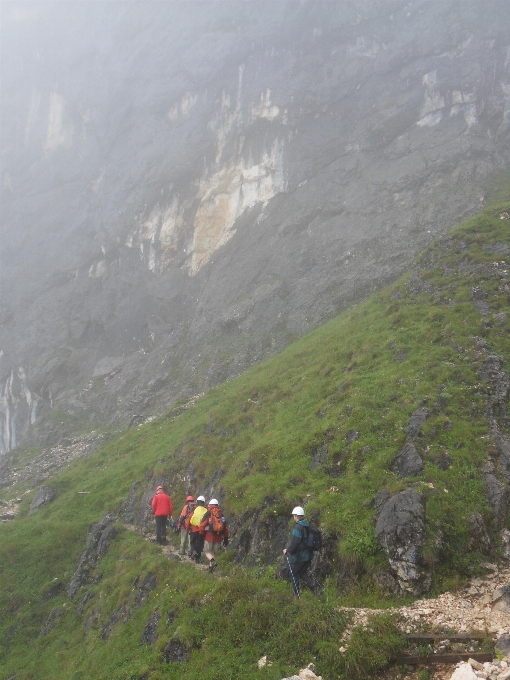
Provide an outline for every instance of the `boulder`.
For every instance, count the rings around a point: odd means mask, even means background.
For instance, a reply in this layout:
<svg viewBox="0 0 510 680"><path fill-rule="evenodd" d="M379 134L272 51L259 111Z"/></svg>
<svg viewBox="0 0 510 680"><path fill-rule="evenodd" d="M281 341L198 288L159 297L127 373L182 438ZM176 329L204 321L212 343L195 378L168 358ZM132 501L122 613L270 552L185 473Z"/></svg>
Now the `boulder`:
<svg viewBox="0 0 510 680"><path fill-rule="evenodd" d="M392 469L403 477L409 477L419 475L423 470L423 461L416 449L414 445L411 441L407 441L393 461Z"/></svg>
<svg viewBox="0 0 510 680"><path fill-rule="evenodd" d="M409 438L414 438L420 433L421 427L429 416L429 411L425 408L419 408L413 412L404 430Z"/></svg>
<svg viewBox="0 0 510 680"><path fill-rule="evenodd" d="M508 656L510 653L510 634L504 633L498 637L495 643L495 648L499 650L503 655Z"/></svg>
<svg viewBox="0 0 510 680"><path fill-rule="evenodd" d="M54 488L50 486L42 486L36 493L33 499L28 513L29 515L33 514L38 511L42 507L50 503L56 498L56 492Z"/></svg>
<svg viewBox="0 0 510 680"><path fill-rule="evenodd" d="M469 663L461 663L456 669L449 680L478 680L478 677Z"/></svg>
<svg viewBox="0 0 510 680"><path fill-rule="evenodd" d="M376 539L388 556L390 565L396 576L401 590L415 594L421 594L430 588L430 576L422 571L422 551L426 540L425 517L425 495L409 489L395 495L385 503L379 515L375 529Z"/></svg>
<svg viewBox="0 0 510 680"><path fill-rule="evenodd" d="M471 516L469 521L470 525L470 539L467 547L472 550L477 550L482 553L489 554L492 552L492 544L486 527L483 518L479 513L476 513Z"/></svg>
<svg viewBox="0 0 510 680"><path fill-rule="evenodd" d="M492 610L510 614L510 584L506 584L497 588L496 588L492 595L492 601L493 603Z"/></svg>

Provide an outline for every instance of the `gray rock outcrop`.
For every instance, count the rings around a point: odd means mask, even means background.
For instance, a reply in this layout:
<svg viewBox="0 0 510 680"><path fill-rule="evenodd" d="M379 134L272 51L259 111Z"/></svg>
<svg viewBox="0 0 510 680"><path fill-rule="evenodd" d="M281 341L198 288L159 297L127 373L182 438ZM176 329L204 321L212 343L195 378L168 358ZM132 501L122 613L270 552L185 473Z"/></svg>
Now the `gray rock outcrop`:
<svg viewBox="0 0 510 680"><path fill-rule="evenodd" d="M87 546L81 556L76 570L69 587L67 593L70 598L74 597L78 591L89 579L91 572L99 560L106 555L113 539L117 536L118 530L113 524L118 519L114 516L106 514L97 524L93 526L87 537Z"/></svg>
<svg viewBox="0 0 510 680"><path fill-rule="evenodd" d="M399 453L395 458L392 465L393 469L403 477L411 477L420 474L423 470L423 461L412 442L408 441L404 445Z"/></svg>
<svg viewBox="0 0 510 680"><path fill-rule="evenodd" d="M1 40L6 59L2 59L1 138L2 155L0 282L3 297L0 309L0 455L22 442L41 446L53 444L83 422L127 424L134 414L142 416L235 376L404 271L417 251L464 216L478 210L488 175L508 165L510 138L508 106L510 16L504 2L455 1L330 2L201 3L199 11L189 11L189 3L57 3L44 3L20 20L13 3L2 11ZM423 276L417 271L409 292L428 290Z"/></svg>
<svg viewBox="0 0 510 680"><path fill-rule="evenodd" d="M140 646L148 646L153 644L157 641L158 633L158 627L160 619L160 613L156 610L148 618L143 631L140 641Z"/></svg>
<svg viewBox="0 0 510 680"><path fill-rule="evenodd" d="M406 426L405 425L404 430L409 438L414 438L420 433L422 425L423 425L429 416L429 412L428 409L422 407L415 410L411 415Z"/></svg>
<svg viewBox="0 0 510 680"><path fill-rule="evenodd" d="M29 511L29 515L33 514L38 511L41 507L50 503L56 498L56 492L54 488L50 486L42 486L36 493L31 503Z"/></svg>
<svg viewBox="0 0 510 680"><path fill-rule="evenodd" d="M422 552L426 540L425 519L425 496L412 490L407 490L397 494L389 499L383 506L378 518L375 531L376 539L388 557L390 565L395 574L402 591L417 594L425 592L430 586L430 576L423 571Z"/></svg>
<svg viewBox="0 0 510 680"><path fill-rule="evenodd" d="M484 554L491 554L493 549L491 540L482 516L478 513L476 513L471 516L469 521L470 531L470 539L468 545L469 549L478 551Z"/></svg>

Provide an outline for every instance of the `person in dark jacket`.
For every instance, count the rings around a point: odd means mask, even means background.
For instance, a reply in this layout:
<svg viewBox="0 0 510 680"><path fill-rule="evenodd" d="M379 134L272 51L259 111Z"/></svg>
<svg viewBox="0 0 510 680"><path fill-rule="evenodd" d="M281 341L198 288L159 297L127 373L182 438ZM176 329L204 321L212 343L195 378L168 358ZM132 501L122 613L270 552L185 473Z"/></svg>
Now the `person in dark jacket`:
<svg viewBox="0 0 510 680"><path fill-rule="evenodd" d="M196 506L193 495L187 495L186 502L183 507L177 523L177 529L180 530L180 544L179 555L186 555L186 547L190 548L189 534L185 524L187 519L192 513Z"/></svg>
<svg viewBox="0 0 510 680"><path fill-rule="evenodd" d="M300 579L305 582L312 592L315 593L315 586L313 580L307 573L312 559L312 552L307 548L306 543L308 532L309 523L304 518L304 511L302 507L298 506L293 509L292 514L294 520L296 524L293 528L289 545L283 550L283 554L287 556L292 573L296 581Z"/></svg>
<svg viewBox="0 0 510 680"><path fill-rule="evenodd" d="M158 544L162 544L166 543L166 526L167 518L172 519L173 509L172 502L169 496L164 493L163 486L159 485L156 490L156 494L153 498L151 504L156 523L156 541Z"/></svg>
<svg viewBox="0 0 510 680"><path fill-rule="evenodd" d="M191 553L190 557L198 564L199 563L204 546L204 535L200 533L200 525L207 510L205 506L205 497L201 495L197 497L197 503L196 507L188 517L185 522L185 526L189 533L190 539L190 549Z"/></svg>
<svg viewBox="0 0 510 680"><path fill-rule="evenodd" d="M215 555L218 551L222 542L226 548L228 545L228 539L229 529L225 519L222 515L217 499L212 498L209 502L207 511L204 515L200 527L200 532L204 537L204 551L206 556L210 562L208 570L212 573L217 566ZM220 533L213 530L213 513L222 521L222 529Z"/></svg>

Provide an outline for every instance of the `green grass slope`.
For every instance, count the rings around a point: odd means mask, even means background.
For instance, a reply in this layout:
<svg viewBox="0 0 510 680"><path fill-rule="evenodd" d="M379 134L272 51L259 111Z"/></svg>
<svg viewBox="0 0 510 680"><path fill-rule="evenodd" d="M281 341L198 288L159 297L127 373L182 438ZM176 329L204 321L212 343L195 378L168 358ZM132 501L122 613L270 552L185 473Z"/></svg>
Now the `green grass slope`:
<svg viewBox="0 0 510 680"><path fill-rule="evenodd" d="M495 453L486 413L491 386L478 375L483 359L472 337L482 337L493 353L508 357L510 337L504 316L510 295L505 283L505 247L510 247L510 202L489 208L431 247L417 261L423 293L411 294L406 277L293 344L285 352L209 392L184 411L178 406L158 420L120 435L52 480L58 498L33 516L27 516L31 493L26 496L19 518L0 527L0 678L33 679L107 678L112 679L280 678L313 659L324 679L370 677L402 643L390 620L379 621L377 649L360 634L364 653L353 643L344 657L337 651L346 622L337 605L391 604L400 600L384 592L378 576L388 570L388 560L374 537L374 495L383 488L393 494L410 487L425 493L427 542L423 566L432 574L432 593L453 586L486 557L469 548L469 517L478 512L485 521L496 551L501 548L493 511L487 500L481 467ZM170 491L178 510L184 501L190 465L196 477L195 493L213 487L233 528L232 549L221 555L219 574L210 575L162 554L157 547L117 522L119 532L106 555L92 569L89 581L71 601L66 592L86 542L87 531L108 511L120 517L133 484L139 481L138 501L148 480L159 474L170 480ZM316 600L309 592L296 602L288 583L276 578L282 544L292 506L299 503L319 522L329 546L325 597ZM430 414L414 443L424 462L423 472L409 479L395 473L392 463L407 438L403 428L418 405L425 404ZM254 526L262 538L252 551L240 550L239 537ZM473 303L471 289L482 285L490 309L484 317ZM153 644L139 644L151 616L157 639ZM165 661L164 651L171 642L182 654L182 661ZM149 574L154 575L156 587L140 596L140 583ZM507 406L498 414L501 433L506 433ZM265 654L274 664L259 670L255 662ZM6 500L26 489L2 490Z"/></svg>

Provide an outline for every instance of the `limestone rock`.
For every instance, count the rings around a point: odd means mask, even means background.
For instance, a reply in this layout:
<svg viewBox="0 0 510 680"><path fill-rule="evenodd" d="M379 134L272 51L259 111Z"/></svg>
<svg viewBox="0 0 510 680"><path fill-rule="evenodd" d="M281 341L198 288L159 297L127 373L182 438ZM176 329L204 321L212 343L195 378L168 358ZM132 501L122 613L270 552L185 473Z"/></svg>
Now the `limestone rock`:
<svg viewBox="0 0 510 680"><path fill-rule="evenodd" d="M158 634L158 627L160 619L160 613L156 610L148 618L143 631L140 641L140 646L148 646L153 644L156 642Z"/></svg>
<svg viewBox="0 0 510 680"><path fill-rule="evenodd" d="M494 404L503 404L507 401L510 385L510 378L509 374L501 370L502 358L498 355L494 354L490 354L483 363L478 372L480 378L489 383L491 390L491 402Z"/></svg>
<svg viewBox="0 0 510 680"><path fill-rule="evenodd" d="M408 441L404 445L399 453L395 458L392 466L394 470L403 477L409 477L419 475L423 470L423 461L412 442Z"/></svg>
<svg viewBox="0 0 510 680"><path fill-rule="evenodd" d="M510 561L510 531L506 528L501 531L502 551L502 556L505 560Z"/></svg>
<svg viewBox="0 0 510 680"><path fill-rule="evenodd" d="M508 656L510 653L510 635L506 633L499 636L495 642L495 646L503 655Z"/></svg>
<svg viewBox="0 0 510 680"><path fill-rule="evenodd" d="M486 489L486 493L487 499L494 513L495 521L495 525L497 529L501 529L504 523L508 509L508 497L509 495L507 486L500 482L497 478L495 474L489 473L485 473L483 477Z"/></svg>
<svg viewBox="0 0 510 680"><path fill-rule="evenodd" d="M404 591L418 594L426 591L430 586L430 576L422 571L422 551L426 541L425 518L425 496L412 490L406 490L395 495L385 503L378 518L375 531L377 540L388 556L390 565L396 574L400 587Z"/></svg>
<svg viewBox="0 0 510 680"><path fill-rule="evenodd" d="M450 680L478 680L478 677L469 663L461 663L452 675Z"/></svg>
<svg viewBox="0 0 510 680"><path fill-rule="evenodd" d="M42 629L39 635L41 637L47 635L50 631L55 625L57 621L63 613L63 607L59 607L50 612Z"/></svg>
<svg viewBox="0 0 510 680"><path fill-rule="evenodd" d="M75 596L79 589L89 578L91 571L100 559L105 556L112 541L118 533L117 527L112 526L117 518L112 515L106 514L97 524L92 527L87 539L87 546L81 556L76 570L68 590L68 595L71 599Z"/></svg>
<svg viewBox="0 0 510 680"><path fill-rule="evenodd" d="M470 540L469 538L468 548L472 550L477 550L482 553L490 554L492 550L492 546L490 538L482 516L478 513L476 513L471 516L469 521L470 525Z"/></svg>
<svg viewBox="0 0 510 680"><path fill-rule="evenodd" d="M310 663L306 668L299 671L299 678L302 680L322 680L322 676L317 676L315 673L315 668L314 664Z"/></svg>
<svg viewBox="0 0 510 680"><path fill-rule="evenodd" d="M498 611L510 614L510 584L498 587L493 593L492 600L493 604L492 609L494 611Z"/></svg>
<svg viewBox="0 0 510 680"><path fill-rule="evenodd" d="M168 663L180 663L188 660L190 652L188 645L177 638L172 638L166 645L163 650L163 658Z"/></svg>
<svg viewBox="0 0 510 680"><path fill-rule="evenodd" d="M43 506L49 504L54 500L56 496L56 492L54 488L50 486L42 486L36 493L31 503L29 511L29 515L33 514Z"/></svg>
<svg viewBox="0 0 510 680"><path fill-rule="evenodd" d="M429 411L425 408L419 408L413 412L407 424L404 429L409 438L414 438L420 433L421 427L429 416Z"/></svg>

